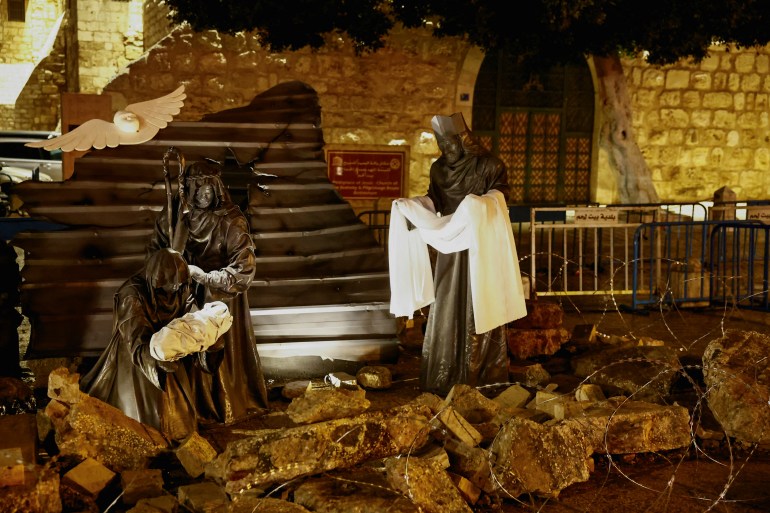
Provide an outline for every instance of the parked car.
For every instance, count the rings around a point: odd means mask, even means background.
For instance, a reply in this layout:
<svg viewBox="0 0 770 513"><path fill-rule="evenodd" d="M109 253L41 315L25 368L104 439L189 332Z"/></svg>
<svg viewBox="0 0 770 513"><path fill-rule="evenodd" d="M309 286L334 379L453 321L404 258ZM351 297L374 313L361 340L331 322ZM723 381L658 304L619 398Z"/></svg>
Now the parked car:
<svg viewBox="0 0 770 513"><path fill-rule="evenodd" d="M35 131L0 131L0 183L7 181L17 182L25 180L62 181L62 150L49 151L42 148L33 148L25 146L26 143L48 139L58 136L57 132Z"/></svg>

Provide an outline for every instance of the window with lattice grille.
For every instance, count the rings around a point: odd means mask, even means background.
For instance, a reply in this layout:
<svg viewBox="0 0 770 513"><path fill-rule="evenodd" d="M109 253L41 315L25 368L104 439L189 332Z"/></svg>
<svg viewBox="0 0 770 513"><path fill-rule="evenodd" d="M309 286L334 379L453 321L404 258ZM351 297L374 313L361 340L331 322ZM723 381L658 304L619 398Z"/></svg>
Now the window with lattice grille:
<svg viewBox="0 0 770 513"><path fill-rule="evenodd" d="M26 6L26 0L7 0L8 12L8 21L25 22Z"/></svg>

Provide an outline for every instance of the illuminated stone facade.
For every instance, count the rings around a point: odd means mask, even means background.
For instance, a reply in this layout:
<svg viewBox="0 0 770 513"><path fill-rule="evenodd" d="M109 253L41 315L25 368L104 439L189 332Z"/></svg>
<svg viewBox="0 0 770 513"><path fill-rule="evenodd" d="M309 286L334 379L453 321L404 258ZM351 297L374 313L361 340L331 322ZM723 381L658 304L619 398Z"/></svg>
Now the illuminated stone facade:
<svg viewBox="0 0 770 513"><path fill-rule="evenodd" d="M63 40L55 44L53 56L43 60L18 99L16 113L0 107L0 128L54 129L59 90L114 94L114 106L165 94L184 82L189 97L178 119L195 120L207 113L243 105L259 93L283 81L301 80L318 91L327 144L405 144L410 146L409 196L425 193L429 165L438 153L429 126L432 115L461 111L472 124L473 85L484 54L455 38L433 39L421 31L399 30L390 35L387 48L358 58L345 41L335 40L323 49L272 54L263 50L251 34L224 36L212 31L196 34L181 26L170 33L164 3L159 0L120 2L112 0L79 0L77 14L78 72L62 74L61 67L70 54L53 57L57 51L64 52ZM714 191L727 184L741 200L770 197L770 129L767 110L770 91L770 48L738 51L716 47L709 58L697 65L685 63L659 68L647 65L641 58L622 61L627 76L636 138L651 170L658 194L664 201L689 201L710 199ZM594 199L601 202L614 202L613 180L603 148L597 150Z"/></svg>

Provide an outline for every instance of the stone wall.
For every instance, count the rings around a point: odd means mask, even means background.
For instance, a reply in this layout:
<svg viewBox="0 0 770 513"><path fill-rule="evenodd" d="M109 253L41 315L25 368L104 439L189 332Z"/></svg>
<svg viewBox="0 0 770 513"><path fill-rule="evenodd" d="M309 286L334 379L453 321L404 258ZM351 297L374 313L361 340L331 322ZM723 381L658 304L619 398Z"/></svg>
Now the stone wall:
<svg viewBox="0 0 770 513"><path fill-rule="evenodd" d="M79 91L85 93L100 93L106 84L131 62L140 57L144 51L142 21L143 13L141 0L120 1L104 0L77 0L77 36L79 55Z"/></svg>
<svg viewBox="0 0 770 513"><path fill-rule="evenodd" d="M44 101L42 96L64 90L92 93L107 92L116 95L112 104L119 105L164 94L185 83L188 99L179 119L195 120L208 113L243 105L258 94L283 81L301 80L317 90L322 108L322 121L327 144L407 144L410 148L409 195L424 194L430 162L439 155L429 127L432 115L463 111L471 125L473 83L483 55L457 38L433 39L420 30L396 30L387 40L387 48L358 57L347 42L335 38L325 49L271 54L262 50L252 34L222 35L212 31L196 34L181 26L168 33L167 6L160 0L117 2L109 0L79 0L77 15L78 74L67 68L70 75L63 86L57 75L58 64L41 66L21 95L16 112L0 106L0 128L53 129L51 104L59 99ZM716 189L728 185L742 199L763 199L770 196L770 163L768 105L770 90L770 48L740 50L714 47L711 57L697 65L685 62L660 68L647 65L642 58L623 60L630 94L635 135L651 170L660 198L672 202L710 199ZM613 175L599 149L596 187L592 195L597 202L614 202ZM30 0L30 4L59 5L61 1ZM460 93L471 93L471 100L463 102Z"/></svg>
<svg viewBox="0 0 770 513"><path fill-rule="evenodd" d="M26 18L24 22L16 22L8 21L7 5L3 2L0 6L0 63L8 64L36 62L43 57L39 55L40 50L47 47L46 42L53 27L64 8L64 0L27 0Z"/></svg>
<svg viewBox="0 0 770 513"><path fill-rule="evenodd" d="M770 124L768 116L768 99L770 92L770 47L737 51L721 46L712 48L711 56L698 64L684 62L661 68L650 67L640 59L624 61L632 102L634 126L639 144L651 170L656 188L662 199L680 201L710 199L718 188L727 185L736 192L739 199L766 199L770 197Z"/></svg>

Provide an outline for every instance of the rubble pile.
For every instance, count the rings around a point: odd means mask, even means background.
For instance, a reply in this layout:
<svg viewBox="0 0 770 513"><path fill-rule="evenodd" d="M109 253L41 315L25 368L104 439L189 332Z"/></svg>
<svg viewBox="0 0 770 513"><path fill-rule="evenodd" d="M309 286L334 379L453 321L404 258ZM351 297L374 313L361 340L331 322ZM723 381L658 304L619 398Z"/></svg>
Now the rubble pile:
<svg viewBox="0 0 770 513"><path fill-rule="evenodd" d="M222 448L203 431L172 445L157 431L125 416L122 412L79 391L77 374L60 367L48 377L48 404L39 412L0 416L0 511L18 512L112 511L117 512L343 512L368 511L448 513L491 510L502 501L529 495L554 499L567 487L589 480L597 458L677 450L688 447L695 438L693 413L667 398L667 390L681 370L677 360L655 341L605 337L590 326L579 326L560 350L570 355L570 366L581 383L572 389L560 389L543 366L512 362L512 382L484 390L457 384L445 398L428 393L416 394L395 407L376 408L378 395L393 386L391 371L385 366L366 367L356 374L334 373L321 380L283 384L284 409L269 414L274 427L231 428L231 439ZM726 347L739 347L764 335L727 332L703 358L708 380L720 375L742 377L736 357L728 358ZM709 400L723 406L731 392L749 389L760 396L754 419L762 421L761 401L767 401L766 388L710 385ZM742 432L731 420L723 420L737 436ZM767 376L767 368L754 368L753 376ZM743 399L740 418L746 418L747 399Z"/></svg>

